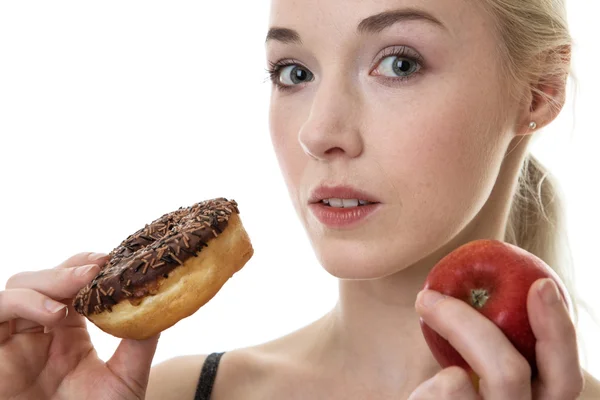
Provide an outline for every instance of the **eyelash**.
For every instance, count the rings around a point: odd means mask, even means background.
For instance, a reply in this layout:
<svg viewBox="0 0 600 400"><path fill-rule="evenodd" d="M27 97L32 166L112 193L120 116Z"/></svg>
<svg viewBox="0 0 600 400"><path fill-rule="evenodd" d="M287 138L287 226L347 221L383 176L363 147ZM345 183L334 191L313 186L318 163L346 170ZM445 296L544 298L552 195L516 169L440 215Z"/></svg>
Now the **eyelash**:
<svg viewBox="0 0 600 400"><path fill-rule="evenodd" d="M381 62L386 58L392 56L409 60L418 64L418 68L417 71L406 77L382 77L386 80L396 82L398 81L405 82L420 74L424 66L423 58L405 46L396 46L384 50L384 53L380 56L375 68L370 71L370 73L377 69ZM291 85L289 86L281 84L279 80L279 74L285 67L297 65L305 68L300 62L294 59L285 59L277 62L269 62L269 68L266 70L268 74L268 79L275 85L278 90L284 91L294 89L297 85Z"/></svg>
<svg viewBox="0 0 600 400"><path fill-rule="evenodd" d="M277 89L282 91L289 90L293 88L293 86L288 86L284 85L279 82L279 75L282 69L289 66L297 65L302 66L297 60L291 59L284 59L286 60L281 60L277 62L269 62L269 67L266 72L269 74L269 78L273 84L277 87Z"/></svg>

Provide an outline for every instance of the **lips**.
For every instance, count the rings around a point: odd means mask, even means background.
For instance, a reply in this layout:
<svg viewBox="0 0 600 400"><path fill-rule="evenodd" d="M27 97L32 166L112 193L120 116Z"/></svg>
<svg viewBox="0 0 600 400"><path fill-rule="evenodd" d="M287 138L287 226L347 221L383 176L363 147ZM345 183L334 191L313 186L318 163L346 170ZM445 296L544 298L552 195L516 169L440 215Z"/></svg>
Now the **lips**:
<svg viewBox="0 0 600 400"><path fill-rule="evenodd" d="M310 195L308 208L313 216L326 228L337 230L349 230L358 229L372 219L372 217L382 210L382 206L378 198L373 195L350 186L318 186Z"/></svg>
<svg viewBox="0 0 600 400"><path fill-rule="evenodd" d="M357 201L360 205L364 205L366 203L380 203L379 199L373 195L364 191L355 188L351 186L327 186L321 185L312 191L309 198L309 203L313 204L325 201L325 205L331 198L336 204L341 201L344 205L347 204L351 207Z"/></svg>

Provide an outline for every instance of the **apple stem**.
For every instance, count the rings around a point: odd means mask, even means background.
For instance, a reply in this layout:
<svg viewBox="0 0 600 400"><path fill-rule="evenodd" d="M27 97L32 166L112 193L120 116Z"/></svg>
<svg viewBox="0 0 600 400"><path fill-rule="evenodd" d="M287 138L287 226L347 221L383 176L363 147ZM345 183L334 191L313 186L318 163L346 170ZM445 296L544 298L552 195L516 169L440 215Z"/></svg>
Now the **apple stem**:
<svg viewBox="0 0 600 400"><path fill-rule="evenodd" d="M472 289L471 292L471 303L475 308L480 309L484 306L487 301L489 297L487 290L483 289Z"/></svg>

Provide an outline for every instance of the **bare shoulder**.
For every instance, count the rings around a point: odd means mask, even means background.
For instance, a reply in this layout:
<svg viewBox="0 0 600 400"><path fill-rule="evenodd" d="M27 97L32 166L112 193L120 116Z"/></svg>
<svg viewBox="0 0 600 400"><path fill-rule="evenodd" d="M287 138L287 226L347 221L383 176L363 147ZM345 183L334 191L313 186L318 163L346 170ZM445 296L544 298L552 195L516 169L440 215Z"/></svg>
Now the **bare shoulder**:
<svg viewBox="0 0 600 400"><path fill-rule="evenodd" d="M252 348L245 348L226 352L221 358L214 384L211 399L251 399L247 396L251 393L259 398L262 389L269 386L268 382L269 378L273 378L276 361L260 350ZM193 399L200 376L201 370L208 355L192 355L172 358L154 366L151 370L146 398L148 400Z"/></svg>
<svg viewBox="0 0 600 400"><path fill-rule="evenodd" d="M162 362L156 365L151 369L146 396L146 400L193 399L202 366L207 356L208 355L191 355L189 356L180 356Z"/></svg>
<svg viewBox="0 0 600 400"><path fill-rule="evenodd" d="M252 347L235 350L225 353L222 358L215 381L212 396L213 400L225 400L240 399L249 400L266 398L268 391L273 389L274 382L286 369L282 356L267 352L262 347Z"/></svg>
<svg viewBox="0 0 600 400"><path fill-rule="evenodd" d="M306 343L314 343L314 339L307 341L305 337L317 335L308 326L280 338L255 346L227 351L221 358L212 391L211 400L233 400L238 399L249 400L271 398L282 393L297 393L300 388L294 386L301 382L308 381L307 376L313 368L304 360L303 354L308 352ZM193 399L203 365L208 355L179 356L152 367L146 400Z"/></svg>
<svg viewBox="0 0 600 400"><path fill-rule="evenodd" d="M586 371L584 373L585 383L584 390L580 398L582 400L595 400L600 399L600 381L594 377Z"/></svg>

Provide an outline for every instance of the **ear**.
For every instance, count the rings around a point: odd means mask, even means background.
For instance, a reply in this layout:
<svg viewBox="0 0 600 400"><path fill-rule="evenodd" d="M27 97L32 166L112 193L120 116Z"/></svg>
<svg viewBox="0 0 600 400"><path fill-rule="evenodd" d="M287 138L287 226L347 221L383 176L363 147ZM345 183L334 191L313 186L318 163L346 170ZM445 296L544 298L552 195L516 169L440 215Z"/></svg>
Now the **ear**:
<svg viewBox="0 0 600 400"><path fill-rule="evenodd" d="M517 130L517 135L529 135L552 122L558 116L564 105L566 98L566 89L568 73L555 74L541 75L536 82L532 82L527 92L525 101L523 104L523 110ZM559 58L567 67L570 63L571 51L571 46L565 46L559 51L551 53L546 57ZM531 130L530 123L535 122L536 128ZM557 62L553 59L550 63Z"/></svg>

